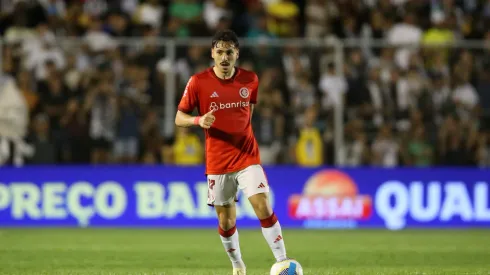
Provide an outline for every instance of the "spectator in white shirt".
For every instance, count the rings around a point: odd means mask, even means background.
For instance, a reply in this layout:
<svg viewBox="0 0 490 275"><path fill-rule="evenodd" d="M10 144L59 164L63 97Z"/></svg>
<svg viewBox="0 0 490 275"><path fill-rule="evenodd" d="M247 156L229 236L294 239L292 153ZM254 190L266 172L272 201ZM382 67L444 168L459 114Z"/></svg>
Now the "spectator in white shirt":
<svg viewBox="0 0 490 275"><path fill-rule="evenodd" d="M456 105L458 114L463 121L469 120L472 113L479 102L478 94L475 88L470 84L469 79L469 73L466 71L462 71L458 73L457 72L454 78L457 82L452 94L453 101Z"/></svg>
<svg viewBox="0 0 490 275"><path fill-rule="evenodd" d="M379 132L377 136L372 145L372 165L375 165L385 167L393 167L398 165L399 153L399 145L397 141L393 137L392 130L389 125L384 125L386 126L381 127Z"/></svg>
<svg viewBox="0 0 490 275"><path fill-rule="evenodd" d="M225 0L206 0L204 3L203 8L204 6L203 13L203 18L207 25L210 30L216 30L217 27L221 18L230 16L231 15L230 11L226 9L227 1Z"/></svg>
<svg viewBox="0 0 490 275"><path fill-rule="evenodd" d="M388 42L392 45L399 47L395 54L396 64L403 69L407 69L409 64L409 60L411 55L420 43L422 38L423 33L420 27L416 26L416 18L414 14L410 12L407 12L404 17L403 21L394 25L388 32L386 37Z"/></svg>
<svg viewBox="0 0 490 275"><path fill-rule="evenodd" d="M332 110L335 105L343 104L348 87L347 83L344 77L336 73L336 69L334 63L329 63L327 70L321 77L319 85L320 90L323 95L322 107L327 111Z"/></svg>

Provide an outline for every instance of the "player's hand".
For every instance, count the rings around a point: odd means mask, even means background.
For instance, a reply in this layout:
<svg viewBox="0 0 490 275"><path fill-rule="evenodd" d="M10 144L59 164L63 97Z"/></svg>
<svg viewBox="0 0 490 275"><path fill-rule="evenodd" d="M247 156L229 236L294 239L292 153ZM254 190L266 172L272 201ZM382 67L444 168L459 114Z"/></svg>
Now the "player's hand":
<svg viewBox="0 0 490 275"><path fill-rule="evenodd" d="M209 129L214 122L215 120L215 116L213 115L214 111L215 110L212 110L210 111L204 115L200 117L199 122L200 127L204 128L205 129Z"/></svg>

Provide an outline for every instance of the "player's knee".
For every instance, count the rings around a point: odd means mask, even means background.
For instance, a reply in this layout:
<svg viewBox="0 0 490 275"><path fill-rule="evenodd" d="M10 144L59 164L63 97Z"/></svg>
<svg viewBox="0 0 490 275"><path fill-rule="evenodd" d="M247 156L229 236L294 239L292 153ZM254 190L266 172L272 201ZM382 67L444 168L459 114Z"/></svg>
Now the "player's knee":
<svg viewBox="0 0 490 275"><path fill-rule="evenodd" d="M228 230L232 228L236 225L236 218L234 214L235 209L233 208L226 207L222 206L217 206L216 209L220 228L224 230Z"/></svg>
<svg viewBox="0 0 490 275"><path fill-rule="evenodd" d="M262 219L270 217L273 213L272 209L271 208L266 201L257 205L256 210L257 217L260 219Z"/></svg>
<svg viewBox="0 0 490 275"><path fill-rule="evenodd" d="M228 217L229 218L219 218L219 225L222 230L228 230L232 228L236 225L236 220Z"/></svg>
<svg viewBox="0 0 490 275"><path fill-rule="evenodd" d="M264 219L270 217L273 213L272 209L269 203L268 198L266 193L262 193L251 196L249 200L253 207L256 214L259 219Z"/></svg>

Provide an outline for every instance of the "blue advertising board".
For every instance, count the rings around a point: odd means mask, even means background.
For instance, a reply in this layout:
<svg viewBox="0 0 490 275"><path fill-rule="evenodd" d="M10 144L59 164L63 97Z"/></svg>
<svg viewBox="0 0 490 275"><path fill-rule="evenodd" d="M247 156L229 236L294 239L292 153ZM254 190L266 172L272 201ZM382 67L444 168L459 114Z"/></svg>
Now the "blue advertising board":
<svg viewBox="0 0 490 275"><path fill-rule="evenodd" d="M481 227L490 228L490 170L445 168L409 169L356 168L349 169L325 168L312 169L284 166L265 167L271 190L271 198L274 210L284 227L297 228L386 228L392 230L408 228L464 228ZM0 226L32 227L36 226L91 227L217 227L216 216L213 208L207 205L207 185L203 167L135 166L116 166L94 167L85 166L67 167L42 167L0 168ZM259 223L249 202L240 193L237 208L238 226L243 227L258 227Z"/></svg>

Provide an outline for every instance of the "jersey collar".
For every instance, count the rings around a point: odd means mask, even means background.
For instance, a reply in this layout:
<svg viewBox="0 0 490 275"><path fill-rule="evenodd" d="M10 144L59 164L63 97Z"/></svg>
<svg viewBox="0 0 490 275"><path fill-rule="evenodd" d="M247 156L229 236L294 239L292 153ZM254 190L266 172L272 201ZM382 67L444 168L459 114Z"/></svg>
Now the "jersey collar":
<svg viewBox="0 0 490 275"><path fill-rule="evenodd" d="M210 66L209 70L210 74L215 78L221 82L225 83L229 83L234 81L236 77L239 73L239 68L235 66L234 68L235 70L233 76L228 79L223 79L218 77L215 73L212 66L211 68Z"/></svg>

